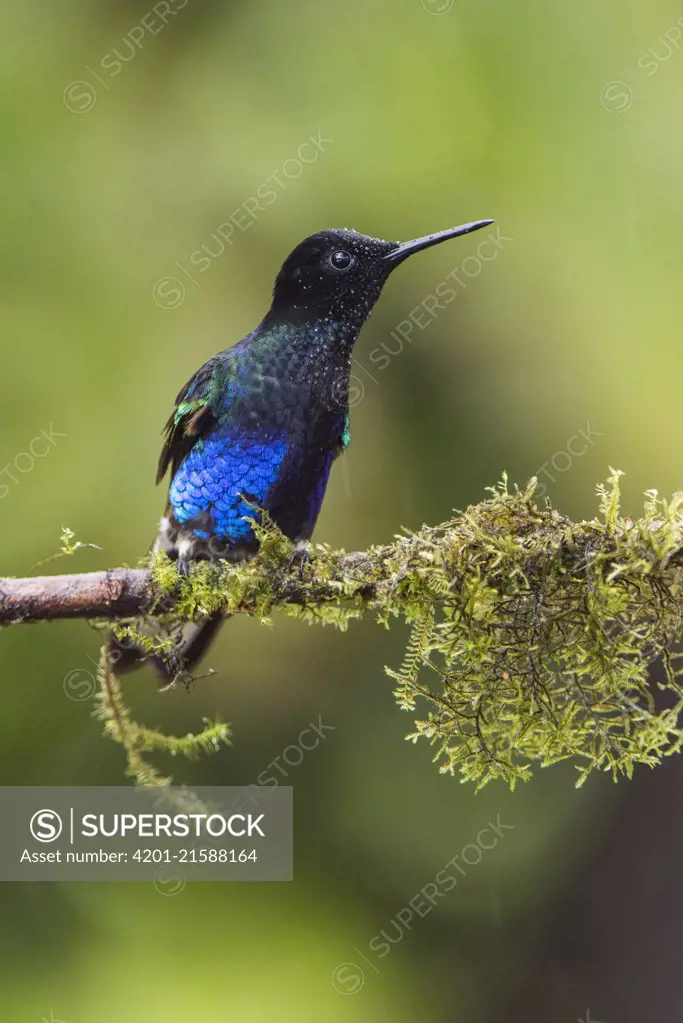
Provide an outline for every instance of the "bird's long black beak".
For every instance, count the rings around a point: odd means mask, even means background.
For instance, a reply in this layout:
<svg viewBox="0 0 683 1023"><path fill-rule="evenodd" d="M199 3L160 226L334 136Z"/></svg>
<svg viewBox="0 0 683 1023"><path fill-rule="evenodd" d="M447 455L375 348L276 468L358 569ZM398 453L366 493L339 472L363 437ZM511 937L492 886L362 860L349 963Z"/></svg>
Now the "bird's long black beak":
<svg viewBox="0 0 683 1023"><path fill-rule="evenodd" d="M448 229L407 242L399 243L396 248L382 258L389 263L396 264L415 253L449 239L474 232L494 223L490 218L469 223L453 228Z"/></svg>

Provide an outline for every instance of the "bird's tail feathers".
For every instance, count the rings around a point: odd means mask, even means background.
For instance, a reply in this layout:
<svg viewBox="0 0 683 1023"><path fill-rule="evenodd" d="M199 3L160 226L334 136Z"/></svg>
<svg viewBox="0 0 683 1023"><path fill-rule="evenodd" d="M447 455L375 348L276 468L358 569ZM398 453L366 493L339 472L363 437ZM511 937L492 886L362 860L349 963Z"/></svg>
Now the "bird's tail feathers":
<svg viewBox="0 0 683 1023"><path fill-rule="evenodd" d="M117 674L124 674L137 668L148 662L154 667L161 680L167 684L172 684L190 675L213 641L224 619L223 614L217 613L200 622L189 622L182 626L178 634L164 635L152 620L138 630L156 642L157 652L151 652L144 643L127 636L120 638L111 633L107 645L111 666ZM159 639L163 644L161 651L158 645Z"/></svg>

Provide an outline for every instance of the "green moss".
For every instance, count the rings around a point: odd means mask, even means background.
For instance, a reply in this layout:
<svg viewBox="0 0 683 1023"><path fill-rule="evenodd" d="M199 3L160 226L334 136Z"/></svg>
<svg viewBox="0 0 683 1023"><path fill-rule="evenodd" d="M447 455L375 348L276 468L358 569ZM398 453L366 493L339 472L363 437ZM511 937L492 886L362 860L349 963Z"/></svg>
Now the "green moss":
<svg viewBox="0 0 683 1023"><path fill-rule="evenodd" d="M217 752L222 744L230 744L230 728L219 721L205 721L205 727L197 734L190 733L182 737L169 736L139 724L133 720L123 698L120 683L112 669L105 645L101 654L98 674L100 686L94 715L103 722L105 735L120 744L126 753L127 773L138 785L166 787L171 784L172 778L163 775L143 755L150 752L164 752L173 756L179 755L192 759L203 753Z"/></svg>
<svg viewBox="0 0 683 1023"><path fill-rule="evenodd" d="M170 561L155 554L150 563L160 602L172 596L176 603L162 618L169 635L187 618L197 619L216 612L250 614L268 622L276 609L314 624L328 624L345 630L353 619L371 611L385 628L402 619L410 629L406 655L400 669L387 669L401 710L420 714L407 739L429 741L440 769L480 786L498 777L511 785L530 777L532 768L571 758L578 770L578 785L595 769L629 777L637 763L652 766L680 748L683 736L679 721L683 700L676 648L683 618L681 497L668 502L648 491L642 519L634 522L620 515L619 473L613 471L607 484L598 488L599 518L574 524L551 508L534 504L534 480L525 491L510 493L505 480L484 501L444 524L397 536L391 544L350 555L316 544L302 573L291 567L292 545L268 520L257 526L261 554L252 561L196 565L189 578L179 579Z"/></svg>

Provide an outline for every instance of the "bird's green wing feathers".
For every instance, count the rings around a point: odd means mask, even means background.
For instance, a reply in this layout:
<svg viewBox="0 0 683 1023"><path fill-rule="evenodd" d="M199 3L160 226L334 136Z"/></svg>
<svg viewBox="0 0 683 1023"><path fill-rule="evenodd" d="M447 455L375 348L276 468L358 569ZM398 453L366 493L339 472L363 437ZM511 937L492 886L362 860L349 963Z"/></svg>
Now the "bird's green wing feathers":
<svg viewBox="0 0 683 1023"><path fill-rule="evenodd" d="M159 461L157 475L157 484L163 479L170 466L173 474L199 439L209 431L215 422L213 404L216 388L215 360L210 360L185 386L178 395L175 408L165 427L165 440Z"/></svg>

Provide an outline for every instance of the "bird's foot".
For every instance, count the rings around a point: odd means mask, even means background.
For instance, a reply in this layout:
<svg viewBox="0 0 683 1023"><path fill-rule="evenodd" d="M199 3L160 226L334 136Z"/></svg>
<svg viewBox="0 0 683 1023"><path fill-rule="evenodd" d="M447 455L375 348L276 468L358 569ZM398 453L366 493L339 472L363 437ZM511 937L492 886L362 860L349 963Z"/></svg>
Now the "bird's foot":
<svg viewBox="0 0 683 1023"><path fill-rule="evenodd" d="M311 560L312 554L312 545L307 541L303 540L297 542L289 564L290 571L298 568L298 578L302 579L306 564Z"/></svg>
<svg viewBox="0 0 683 1023"><path fill-rule="evenodd" d="M184 557L178 556L176 564L177 574L183 578L188 578L190 574L192 562L190 559Z"/></svg>

